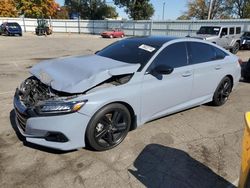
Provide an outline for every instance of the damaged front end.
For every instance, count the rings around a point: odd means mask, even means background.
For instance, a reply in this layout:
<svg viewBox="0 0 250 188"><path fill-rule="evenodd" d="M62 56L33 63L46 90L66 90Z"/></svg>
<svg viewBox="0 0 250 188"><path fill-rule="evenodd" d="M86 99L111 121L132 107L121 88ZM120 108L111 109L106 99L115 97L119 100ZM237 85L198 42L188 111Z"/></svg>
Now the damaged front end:
<svg viewBox="0 0 250 188"><path fill-rule="evenodd" d="M113 76L113 77L82 93L77 93L75 94L63 92L55 90L51 87L41 82L40 80L33 76L25 80L16 91L15 98L20 101L23 107L20 109L26 109L20 111L32 111L34 115L40 116L38 115L45 115L62 114L75 112L79 110L88 100L83 100L77 101L73 100L79 96L91 93L98 90L110 87L121 85L127 83L131 78L133 74L127 74L125 75Z"/></svg>
<svg viewBox="0 0 250 188"><path fill-rule="evenodd" d="M14 106L16 114L16 119L19 126L24 133L26 127L26 123L28 118L42 116L55 115L71 113L78 111L87 101L72 101L71 99L77 98L78 94L70 94L53 90L51 87L44 84L39 80L33 76L25 80L16 91L14 99Z"/></svg>

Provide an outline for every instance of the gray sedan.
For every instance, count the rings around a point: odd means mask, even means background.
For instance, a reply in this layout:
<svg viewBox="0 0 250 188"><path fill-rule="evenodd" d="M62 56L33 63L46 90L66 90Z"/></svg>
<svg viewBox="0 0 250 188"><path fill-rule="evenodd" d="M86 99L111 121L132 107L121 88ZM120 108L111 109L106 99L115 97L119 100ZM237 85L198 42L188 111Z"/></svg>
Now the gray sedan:
<svg viewBox="0 0 250 188"><path fill-rule="evenodd" d="M28 142L61 150L69 150L89 146L96 150L105 150L113 148L122 142L129 131L151 120L189 108L210 102L217 106L223 105L227 100L233 88L237 85L240 78L240 66L236 56L214 44L191 38L157 37L150 36L124 39L114 43L93 55L62 58L41 62L30 69L31 76L24 81L16 91L14 98L14 106L16 114L16 123L19 130Z"/></svg>

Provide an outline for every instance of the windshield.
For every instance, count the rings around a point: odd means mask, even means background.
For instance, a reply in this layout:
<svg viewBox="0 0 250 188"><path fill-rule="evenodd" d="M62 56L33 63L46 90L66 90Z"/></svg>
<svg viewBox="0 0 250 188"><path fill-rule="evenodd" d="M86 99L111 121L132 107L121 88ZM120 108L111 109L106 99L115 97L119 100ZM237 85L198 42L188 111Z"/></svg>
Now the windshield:
<svg viewBox="0 0 250 188"><path fill-rule="evenodd" d="M245 32L243 35L243 36L248 37L250 37L250 32Z"/></svg>
<svg viewBox="0 0 250 188"><path fill-rule="evenodd" d="M199 31L198 30L197 34L202 34L215 35L219 35L220 29L220 27L201 27Z"/></svg>
<svg viewBox="0 0 250 188"><path fill-rule="evenodd" d="M141 69L142 69L159 48L158 46L154 46L147 44L145 44L141 41L126 40L122 40L114 43L97 53L97 55L98 55L120 61L133 64L141 64L140 70Z"/></svg>
<svg viewBox="0 0 250 188"><path fill-rule="evenodd" d="M10 28L16 29L19 28L19 25L15 23L7 23L6 25Z"/></svg>

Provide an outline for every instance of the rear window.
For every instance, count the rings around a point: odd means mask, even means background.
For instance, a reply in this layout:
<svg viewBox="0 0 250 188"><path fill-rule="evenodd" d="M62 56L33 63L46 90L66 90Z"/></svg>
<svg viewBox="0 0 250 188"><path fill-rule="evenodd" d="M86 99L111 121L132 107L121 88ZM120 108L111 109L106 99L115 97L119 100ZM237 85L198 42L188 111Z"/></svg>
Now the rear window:
<svg viewBox="0 0 250 188"><path fill-rule="evenodd" d="M235 28L233 27L231 27L229 32L231 36L232 34L233 36Z"/></svg>
<svg viewBox="0 0 250 188"><path fill-rule="evenodd" d="M212 61L214 58L214 53L210 45L202 43L196 42L188 42L188 48L190 60L192 64L196 64L205 62Z"/></svg>
<svg viewBox="0 0 250 188"><path fill-rule="evenodd" d="M186 43L188 44L189 57L192 64L197 64L206 62L213 61L221 59L224 59L228 54L221 50L220 49L208 44L196 42L190 42Z"/></svg>
<svg viewBox="0 0 250 188"><path fill-rule="evenodd" d="M240 34L241 32L241 27L236 27L236 34Z"/></svg>
<svg viewBox="0 0 250 188"><path fill-rule="evenodd" d="M15 23L7 23L6 25L10 28L20 28L19 24Z"/></svg>

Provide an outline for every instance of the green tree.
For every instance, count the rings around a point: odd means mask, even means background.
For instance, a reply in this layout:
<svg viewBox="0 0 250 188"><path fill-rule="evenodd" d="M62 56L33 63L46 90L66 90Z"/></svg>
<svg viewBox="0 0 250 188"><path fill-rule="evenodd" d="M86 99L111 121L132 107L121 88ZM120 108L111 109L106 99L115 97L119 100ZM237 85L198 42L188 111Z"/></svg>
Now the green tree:
<svg viewBox="0 0 250 188"><path fill-rule="evenodd" d="M17 11L14 0L2 0L0 4L0 17L16 17L17 15Z"/></svg>
<svg viewBox="0 0 250 188"><path fill-rule="evenodd" d="M54 1L56 0L15 0L17 5L17 8L20 14L24 14L26 18L27 17L34 18L42 17L47 18L52 17L53 19L56 15L58 10L59 10L59 5Z"/></svg>
<svg viewBox="0 0 250 188"><path fill-rule="evenodd" d="M115 8L110 6L106 5L106 2L101 0L65 0L65 4L68 8L70 13L79 13L81 18L86 19L90 19L94 20L97 19L112 18L116 18L118 15Z"/></svg>
<svg viewBox="0 0 250 188"><path fill-rule="evenodd" d="M135 20L146 20L151 18L154 13L154 8L152 4L151 5L150 0L114 0L115 5L119 6L121 8L125 8L125 12L129 15L129 17Z"/></svg>

